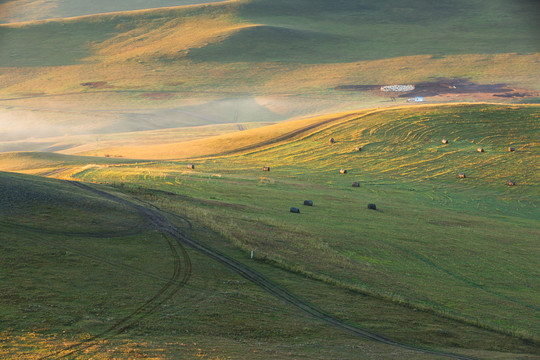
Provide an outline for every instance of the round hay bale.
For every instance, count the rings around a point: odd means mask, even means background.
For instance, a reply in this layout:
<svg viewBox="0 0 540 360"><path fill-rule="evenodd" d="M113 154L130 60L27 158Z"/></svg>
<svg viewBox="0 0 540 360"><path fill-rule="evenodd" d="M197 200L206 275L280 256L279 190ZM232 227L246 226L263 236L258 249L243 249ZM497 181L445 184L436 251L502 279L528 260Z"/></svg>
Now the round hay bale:
<svg viewBox="0 0 540 360"><path fill-rule="evenodd" d="M340 169L340 173L343 174L347 174L347 170L345 169Z"/></svg>
<svg viewBox="0 0 540 360"><path fill-rule="evenodd" d="M313 201L309 200L305 200L304 203L304 205L309 206L313 206Z"/></svg>
<svg viewBox="0 0 540 360"><path fill-rule="evenodd" d="M375 210L376 210L376 204L371 204L373 203L367 205L368 209Z"/></svg>
<svg viewBox="0 0 540 360"><path fill-rule="evenodd" d="M507 185L510 186L515 186L515 182L510 180L508 180Z"/></svg>
<svg viewBox="0 0 540 360"><path fill-rule="evenodd" d="M270 171L270 167L265 166L264 168L263 166L263 171Z"/></svg>
<svg viewBox="0 0 540 360"><path fill-rule="evenodd" d="M466 177L465 173L459 173L458 176L460 178L466 178Z"/></svg>
<svg viewBox="0 0 540 360"><path fill-rule="evenodd" d="M360 186L359 182L353 182L352 185L352 187L360 187Z"/></svg>
<svg viewBox="0 0 540 360"><path fill-rule="evenodd" d="M355 151L362 151L362 147L358 146L356 148L355 146Z"/></svg>
<svg viewBox="0 0 540 360"><path fill-rule="evenodd" d="M195 165L193 164L188 164L187 167L189 169L195 169Z"/></svg>
<svg viewBox="0 0 540 360"><path fill-rule="evenodd" d="M329 143L332 143L330 144L335 143L335 141L333 137L329 139Z"/></svg>
<svg viewBox="0 0 540 360"><path fill-rule="evenodd" d="M447 144L450 142L446 139L443 139L442 142L443 144Z"/></svg>
<svg viewBox="0 0 540 360"><path fill-rule="evenodd" d="M484 152L484 149L480 147L478 149L477 147L477 152Z"/></svg>
<svg viewBox="0 0 540 360"><path fill-rule="evenodd" d="M295 207L291 207L290 210L291 213L300 213L300 210L299 209Z"/></svg>
<svg viewBox="0 0 540 360"><path fill-rule="evenodd" d="M515 148L513 147L509 147L508 150L508 152L514 152L515 150Z"/></svg>

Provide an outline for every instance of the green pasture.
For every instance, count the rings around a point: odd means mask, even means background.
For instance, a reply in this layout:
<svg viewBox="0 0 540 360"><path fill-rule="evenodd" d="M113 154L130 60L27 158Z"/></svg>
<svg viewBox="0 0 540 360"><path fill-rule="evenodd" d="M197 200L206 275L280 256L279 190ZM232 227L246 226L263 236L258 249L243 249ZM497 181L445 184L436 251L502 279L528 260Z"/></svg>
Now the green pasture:
<svg viewBox="0 0 540 360"><path fill-rule="evenodd" d="M193 218L219 232L244 253L255 250L256 257L314 278L489 328L536 338L539 330L536 318L539 312L537 243L538 232L538 150L535 140L538 133L538 109L533 107L507 107L480 105L390 110L360 117L308 135L301 139L235 156L189 160L196 165L195 171L186 169L187 162L162 162L154 165L88 169L72 176L85 180L123 184L136 194L146 187L166 191L170 195L156 194L154 200L173 211ZM290 206L300 207L301 214L289 213ZM367 203L376 203L378 211L367 210ZM306 198L314 201L314 207L302 206ZM506 184L510 178L517 183L512 188ZM359 188L351 187L353 180L361 183ZM271 172L262 172L262 166L270 166ZM459 172L467 173L465 179L458 179ZM450 140L448 146L441 143L443 138ZM482 153L476 152L479 145L486 150ZM329 137L334 137L336 143L328 144ZM341 168L349 170L347 174L338 173ZM362 151L356 152L354 146L362 146ZM517 151L507 152L509 145Z"/></svg>
<svg viewBox="0 0 540 360"><path fill-rule="evenodd" d="M433 359L433 356L394 348L353 337L316 320L282 303L221 265L189 249L190 275L188 282L183 285L170 281L175 261L171 248L180 254L181 248L147 226L139 214L130 207L103 198L62 181L1 172L0 176L1 212L0 309L2 319L0 357L30 359L68 354L69 358L186 358L219 359L224 358L283 359L296 358L325 359L330 358L351 359L362 357L377 359L393 359L397 350L403 359ZM509 359L534 353L536 348L519 339L441 317L435 314L369 296L276 267L272 262L249 259L245 251L224 239L223 231L214 231L198 217L190 218L190 224L181 218L186 210L171 206L178 203L178 196L128 185L121 189L96 185L101 189L146 205L148 201L165 204L177 214L165 213L177 227L194 238L219 249L249 265L310 303L347 321L406 343L487 358ZM181 257L181 271L187 271L186 262ZM115 324L126 325L125 329L116 332ZM150 308L143 305L156 296Z"/></svg>

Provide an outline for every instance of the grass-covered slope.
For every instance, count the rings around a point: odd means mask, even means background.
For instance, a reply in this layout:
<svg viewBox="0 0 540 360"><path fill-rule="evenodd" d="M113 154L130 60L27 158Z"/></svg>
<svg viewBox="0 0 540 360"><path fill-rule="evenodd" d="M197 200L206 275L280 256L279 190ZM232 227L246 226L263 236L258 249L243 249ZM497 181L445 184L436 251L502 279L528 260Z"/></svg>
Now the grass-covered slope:
<svg viewBox="0 0 540 360"><path fill-rule="evenodd" d="M538 290L535 280L538 276L538 256L535 243L538 236L538 183L537 162L538 108L477 105L461 105L390 110L354 116L295 138L249 150L242 155L195 160L196 170L185 170L185 163L172 162L140 167L89 168L73 176L88 180L132 183L136 186L157 188L182 195L165 204L178 211L184 211L224 234L237 246L247 251L253 248L260 258L270 259L284 266L330 282L391 298L487 327L537 337L539 330L534 320L539 311ZM300 206L301 215L289 214L289 206ZM306 198L314 201L314 207L302 207ZM378 211L367 210L367 203L376 203ZM270 173L262 173L262 166L270 166ZM353 180L361 183L359 188L351 187ZM517 186L507 186L507 180L514 180ZM348 169L347 175L340 174L339 169ZM460 172L467 174L465 180L458 177ZM327 143L330 136L337 141L333 144ZM440 142L443 138L450 140L446 146Z"/></svg>

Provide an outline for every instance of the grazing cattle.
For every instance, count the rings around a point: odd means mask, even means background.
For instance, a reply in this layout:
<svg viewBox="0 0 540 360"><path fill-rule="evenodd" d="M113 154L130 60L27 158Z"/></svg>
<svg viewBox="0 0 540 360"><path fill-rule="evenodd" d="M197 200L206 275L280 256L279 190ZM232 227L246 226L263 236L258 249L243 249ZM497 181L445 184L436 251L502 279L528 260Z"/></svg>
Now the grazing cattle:
<svg viewBox="0 0 540 360"><path fill-rule="evenodd" d="M195 165L193 164L188 164L187 167L189 169L195 169Z"/></svg>
<svg viewBox="0 0 540 360"><path fill-rule="evenodd" d="M458 174L459 178L466 178L466 177L465 173L460 173Z"/></svg>
<svg viewBox="0 0 540 360"><path fill-rule="evenodd" d="M510 180L507 182L508 187L509 186L515 186L515 182Z"/></svg>
<svg viewBox="0 0 540 360"><path fill-rule="evenodd" d="M376 210L376 204L368 204L368 209L375 210Z"/></svg>
<svg viewBox="0 0 540 360"><path fill-rule="evenodd" d="M291 207L290 210L290 212L295 213L300 213L300 210L299 209L295 207Z"/></svg>
<svg viewBox="0 0 540 360"><path fill-rule="evenodd" d="M484 149L480 147L478 149L477 147L477 152L484 152Z"/></svg>
<svg viewBox="0 0 540 360"><path fill-rule="evenodd" d="M305 200L304 203L304 205L309 206L313 206L313 201L309 200Z"/></svg>
<svg viewBox="0 0 540 360"><path fill-rule="evenodd" d="M443 144L447 144L450 142L446 139L443 139L442 142Z"/></svg>
<svg viewBox="0 0 540 360"><path fill-rule="evenodd" d="M352 185L352 187L360 187L360 186L359 182L353 182Z"/></svg>
<svg viewBox="0 0 540 360"><path fill-rule="evenodd" d="M270 167L265 166L264 168L263 166L263 171L270 171Z"/></svg>
<svg viewBox="0 0 540 360"><path fill-rule="evenodd" d="M515 148L513 147L509 147L508 150L508 152L514 152L515 150Z"/></svg>
<svg viewBox="0 0 540 360"><path fill-rule="evenodd" d="M334 143L335 143L335 142L334 138L330 138L329 141L329 143L332 143L330 144Z"/></svg>
<svg viewBox="0 0 540 360"><path fill-rule="evenodd" d="M347 170L345 169L340 169L340 173L343 174L347 174Z"/></svg>
<svg viewBox="0 0 540 360"><path fill-rule="evenodd" d="M360 151L363 149L361 147L357 146L356 148L355 146L355 151Z"/></svg>

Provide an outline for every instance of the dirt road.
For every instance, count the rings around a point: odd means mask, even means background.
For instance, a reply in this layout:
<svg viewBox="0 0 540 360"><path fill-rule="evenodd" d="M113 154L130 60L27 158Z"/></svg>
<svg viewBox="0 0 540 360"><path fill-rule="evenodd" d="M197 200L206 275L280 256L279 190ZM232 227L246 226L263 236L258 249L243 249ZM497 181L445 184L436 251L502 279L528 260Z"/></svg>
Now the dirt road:
<svg viewBox="0 0 540 360"><path fill-rule="evenodd" d="M175 240L182 250L185 245L223 264L233 270L244 278L250 281L281 300L302 311L339 329L369 340L410 351L448 358L470 360L475 358L466 356L422 348L397 342L354 325L347 324L332 315L310 305L300 298L274 283L255 270L240 262L191 238L179 230L164 217L158 210L143 206L89 186L80 182L70 181L73 185L103 197L136 209L140 212L155 229ZM119 323L113 330L123 331L126 327ZM183 284L189 279L189 275L185 274L182 280ZM189 258L186 253L183 260L189 262ZM178 281L178 274L171 281ZM166 300L161 299L159 304Z"/></svg>

